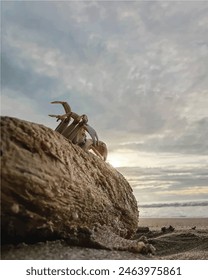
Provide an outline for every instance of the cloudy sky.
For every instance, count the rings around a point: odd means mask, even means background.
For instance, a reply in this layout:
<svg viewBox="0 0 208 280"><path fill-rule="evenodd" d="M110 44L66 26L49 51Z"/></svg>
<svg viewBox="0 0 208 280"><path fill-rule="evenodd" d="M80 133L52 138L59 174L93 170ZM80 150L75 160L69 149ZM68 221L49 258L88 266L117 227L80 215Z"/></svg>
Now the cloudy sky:
<svg viewBox="0 0 208 280"><path fill-rule="evenodd" d="M35 122L54 128L57 123L48 114L59 114L64 111L60 105L51 105L49 101L58 100L67 101L75 112L88 115L89 124L95 128L101 140L107 143L109 150L109 162L115 166L141 167L145 168L175 166L208 167L208 75L208 1L74 1L2 1L1 5L2 21L2 74L1 115L8 115Z"/></svg>

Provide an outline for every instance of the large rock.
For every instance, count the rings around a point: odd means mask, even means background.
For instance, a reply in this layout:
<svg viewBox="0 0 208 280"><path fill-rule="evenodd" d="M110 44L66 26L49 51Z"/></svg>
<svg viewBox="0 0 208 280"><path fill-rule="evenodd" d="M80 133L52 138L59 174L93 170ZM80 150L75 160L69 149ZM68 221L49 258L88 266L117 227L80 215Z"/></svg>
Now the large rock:
<svg viewBox="0 0 208 280"><path fill-rule="evenodd" d="M119 236L123 238L130 238L136 231L138 224L138 208L130 186L123 176L111 166L89 152L85 152L79 147L72 144L61 135L51 129L41 125L9 117L1 117L1 162L2 174L1 198L2 202L1 217L2 243L33 242L61 238L65 238L78 244L81 239L81 245L85 243L86 235L91 235L97 243L95 236L100 237L102 232L112 232L113 236ZM96 235L96 231L101 232ZM115 248L120 247L115 244Z"/></svg>

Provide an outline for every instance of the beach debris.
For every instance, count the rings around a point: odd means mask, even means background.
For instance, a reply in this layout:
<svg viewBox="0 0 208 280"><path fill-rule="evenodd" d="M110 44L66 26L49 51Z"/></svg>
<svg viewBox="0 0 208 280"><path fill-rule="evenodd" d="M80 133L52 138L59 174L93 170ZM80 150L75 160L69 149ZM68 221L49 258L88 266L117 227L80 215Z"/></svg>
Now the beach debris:
<svg viewBox="0 0 208 280"><path fill-rule="evenodd" d="M168 229L170 229L168 230L172 232L176 229L174 227L170 225Z"/></svg>
<svg viewBox="0 0 208 280"><path fill-rule="evenodd" d="M50 104L62 104L66 113L62 115L49 115L49 116L57 118L57 121L61 121L55 129L58 132L73 143L81 147L85 151L92 151L96 155L105 161L106 161L108 152L107 147L105 143L99 140L96 132L88 123L88 119L87 115L83 114L84 115L79 115L76 113L72 112L71 108L67 102L59 101L54 101ZM92 139L87 139L86 132L90 135Z"/></svg>
<svg viewBox="0 0 208 280"><path fill-rule="evenodd" d="M148 233L150 231L149 227L138 227L136 233Z"/></svg>
<svg viewBox="0 0 208 280"><path fill-rule="evenodd" d="M169 227L162 227L161 230L163 233L173 232L175 229L174 227L170 225Z"/></svg>
<svg viewBox="0 0 208 280"><path fill-rule="evenodd" d="M63 239L69 241L69 244L95 248L108 248L112 250L117 250L141 252L150 250L137 240L131 240L138 227L139 212L137 202L130 185L123 175L110 165L89 153L88 154L53 130L42 125L10 117L0 117L1 137L0 142L2 149L6 151L1 158L2 167L1 174L1 238L2 244L35 243L42 241Z"/></svg>
<svg viewBox="0 0 208 280"><path fill-rule="evenodd" d="M167 229L166 227L162 227L161 230L164 234L165 233Z"/></svg>

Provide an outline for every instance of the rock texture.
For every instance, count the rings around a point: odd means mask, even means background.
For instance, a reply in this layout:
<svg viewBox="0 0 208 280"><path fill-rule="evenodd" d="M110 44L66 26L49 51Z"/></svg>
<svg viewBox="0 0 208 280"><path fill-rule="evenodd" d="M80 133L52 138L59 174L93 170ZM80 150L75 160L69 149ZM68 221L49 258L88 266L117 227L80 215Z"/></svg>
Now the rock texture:
<svg viewBox="0 0 208 280"><path fill-rule="evenodd" d="M85 152L79 147L74 145L68 141L60 134L44 126L9 117L1 117L1 173L2 177L1 194L2 209L1 214L2 243L34 242L64 238L75 244L84 245L91 240L93 244L97 244L101 247L114 248L124 250L130 248L134 251L141 251L142 242L137 250L138 242L123 239L132 237L137 229L138 223L138 208L130 186L123 176L111 166L89 152ZM104 232L108 232L108 244L105 244L106 237L102 238ZM111 241L111 232L114 240L116 236L120 241Z"/></svg>

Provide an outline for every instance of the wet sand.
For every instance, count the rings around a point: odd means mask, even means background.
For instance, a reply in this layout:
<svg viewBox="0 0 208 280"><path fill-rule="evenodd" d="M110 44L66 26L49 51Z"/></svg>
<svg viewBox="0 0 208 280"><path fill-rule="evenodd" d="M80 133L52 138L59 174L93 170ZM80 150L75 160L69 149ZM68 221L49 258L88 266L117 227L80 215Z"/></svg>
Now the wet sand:
<svg viewBox="0 0 208 280"><path fill-rule="evenodd" d="M142 235L146 236L148 240L156 249L156 255L144 255L123 251L116 251L70 246L63 240L40 242L32 245L23 243L16 245L4 245L1 249L1 259L13 260L16 259L21 260L26 259L30 260L35 259L67 260L74 259L72 260L81 259L89 260L98 259L176 259L174 260L185 259L208 260L208 218L147 218L139 220L139 227L144 228L149 228L145 232L139 231L134 237L135 240ZM168 230L169 226L173 227L172 231ZM165 230L161 231L162 226L166 228Z"/></svg>
<svg viewBox="0 0 208 280"><path fill-rule="evenodd" d="M147 226L152 228L153 229L159 229L164 226L168 226L171 225L177 229L188 229L195 226L199 229L208 229L208 218L140 218L139 222L139 226Z"/></svg>

